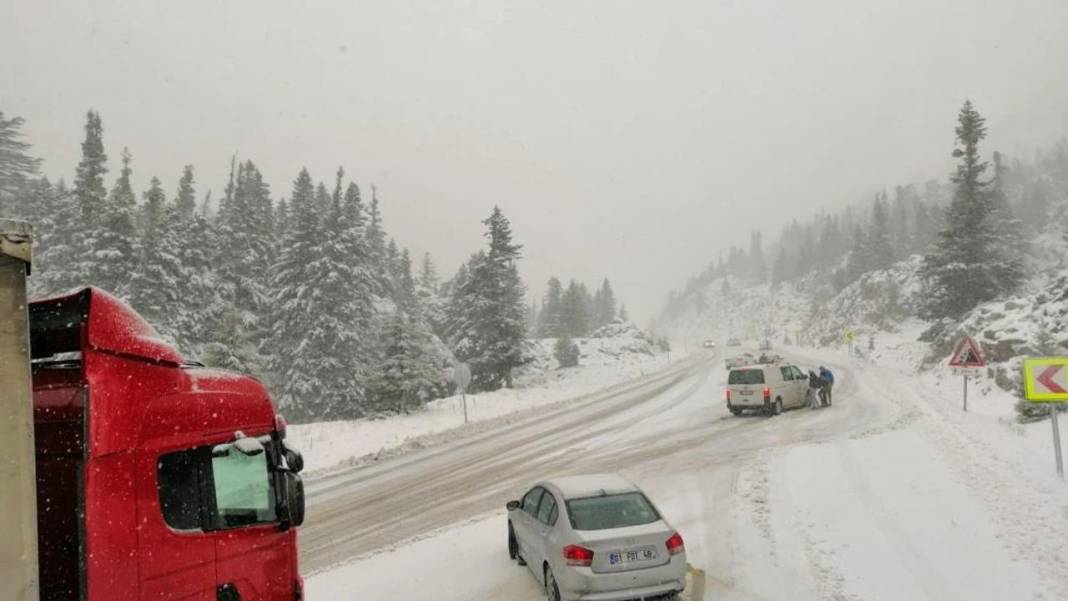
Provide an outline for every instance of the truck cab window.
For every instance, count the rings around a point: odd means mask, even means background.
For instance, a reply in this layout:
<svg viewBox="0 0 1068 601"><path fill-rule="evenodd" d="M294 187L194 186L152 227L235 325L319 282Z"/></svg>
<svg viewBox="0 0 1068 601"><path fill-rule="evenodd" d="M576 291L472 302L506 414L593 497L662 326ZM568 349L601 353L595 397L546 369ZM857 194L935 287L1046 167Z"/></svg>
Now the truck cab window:
<svg viewBox="0 0 1068 601"><path fill-rule="evenodd" d="M161 456L158 463L158 489L163 518L167 525L176 530L195 530L201 528L201 515L200 488L198 472L198 454L195 449Z"/></svg>
<svg viewBox="0 0 1068 601"><path fill-rule="evenodd" d="M217 527L225 528L260 523L276 522L274 485L268 466L266 453L250 456L233 449L226 456L212 458L212 470L218 521Z"/></svg>

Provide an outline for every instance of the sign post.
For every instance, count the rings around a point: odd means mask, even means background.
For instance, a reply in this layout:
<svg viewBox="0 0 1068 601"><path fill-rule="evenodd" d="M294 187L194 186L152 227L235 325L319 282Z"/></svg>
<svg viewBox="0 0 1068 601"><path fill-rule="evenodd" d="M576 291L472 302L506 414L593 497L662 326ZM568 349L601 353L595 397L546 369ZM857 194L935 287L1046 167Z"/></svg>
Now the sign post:
<svg viewBox="0 0 1068 601"><path fill-rule="evenodd" d="M1028 401L1036 403L1063 403L1068 402L1068 357L1048 357L1044 358L1026 358L1023 363L1023 377L1026 397ZM1063 479L1064 475L1058 419L1059 408L1054 406L1050 410L1056 468L1058 475Z"/></svg>
<svg viewBox="0 0 1068 601"><path fill-rule="evenodd" d="M963 411L967 413L967 392L968 386L969 370L979 368L985 367L986 364L982 357L977 344L971 337L966 336L958 342L948 366L960 369L963 377Z"/></svg>
<svg viewBox="0 0 1068 601"><path fill-rule="evenodd" d="M464 423L468 424L468 414L466 400L466 390L470 384L471 380L471 373L470 366L466 363L460 363L455 366L453 376L454 382L461 392L464 416Z"/></svg>

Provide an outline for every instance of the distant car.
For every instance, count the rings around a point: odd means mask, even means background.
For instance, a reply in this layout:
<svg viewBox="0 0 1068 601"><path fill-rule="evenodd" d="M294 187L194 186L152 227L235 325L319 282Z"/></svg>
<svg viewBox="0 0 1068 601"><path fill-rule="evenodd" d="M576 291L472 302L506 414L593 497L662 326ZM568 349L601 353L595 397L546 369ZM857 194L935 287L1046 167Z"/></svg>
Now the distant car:
<svg viewBox="0 0 1068 601"><path fill-rule="evenodd" d="M735 338L729 338L726 343L727 347L728 346L734 347L741 346L741 342L739 339Z"/></svg>
<svg viewBox="0 0 1068 601"><path fill-rule="evenodd" d="M703 343L703 348L711 349L716 347L716 343L714 341L710 340L705 340Z"/></svg>
<svg viewBox="0 0 1068 601"><path fill-rule="evenodd" d="M510 557L527 566L544 589L549 601L666 599L684 590L687 564L683 539L637 486L617 475L590 475L559 478L538 483L519 500L508 502L508 546Z"/></svg>
<svg viewBox="0 0 1068 601"><path fill-rule="evenodd" d="M785 364L768 364L739 367L731 370L728 376L728 383L725 393L728 410L734 415L739 415L744 411L755 411L770 415L778 415L788 408L799 407L805 403L808 386L808 376L795 365Z"/></svg>
<svg viewBox="0 0 1068 601"><path fill-rule="evenodd" d="M750 353L744 353L741 355L727 358L725 361L726 369L730 370L733 368L756 364L758 359Z"/></svg>
<svg viewBox="0 0 1068 601"><path fill-rule="evenodd" d="M769 339L764 339L760 344L758 350L767 351L772 349L772 345Z"/></svg>

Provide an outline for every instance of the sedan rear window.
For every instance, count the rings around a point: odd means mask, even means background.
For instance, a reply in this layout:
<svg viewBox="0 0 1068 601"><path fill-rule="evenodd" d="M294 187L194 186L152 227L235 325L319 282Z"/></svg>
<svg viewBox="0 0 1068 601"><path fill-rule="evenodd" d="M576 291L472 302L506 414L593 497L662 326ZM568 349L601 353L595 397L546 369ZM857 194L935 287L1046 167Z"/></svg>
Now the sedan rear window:
<svg viewBox="0 0 1068 601"><path fill-rule="evenodd" d="M765 382L763 370L759 369L744 369L740 370L732 370L729 375L728 384L764 384Z"/></svg>
<svg viewBox="0 0 1068 601"><path fill-rule="evenodd" d="M644 495L638 492L618 494L567 500L566 503L571 525L576 530L599 530L639 525L651 523L660 519L659 515Z"/></svg>

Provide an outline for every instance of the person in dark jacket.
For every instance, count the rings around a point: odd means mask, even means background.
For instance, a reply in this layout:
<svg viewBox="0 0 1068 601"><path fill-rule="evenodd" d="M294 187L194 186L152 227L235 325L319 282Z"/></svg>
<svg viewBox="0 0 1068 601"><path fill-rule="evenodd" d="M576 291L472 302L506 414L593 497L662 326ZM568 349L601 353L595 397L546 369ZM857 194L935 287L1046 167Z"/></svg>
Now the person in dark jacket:
<svg viewBox="0 0 1068 601"><path fill-rule="evenodd" d="M824 366L819 366L819 377L821 381L820 396L822 405L829 406L832 404L832 391L834 383L834 376L832 372Z"/></svg>
<svg viewBox="0 0 1068 601"><path fill-rule="evenodd" d="M812 409L817 409L820 405L820 391L822 387L822 380L815 371L809 370L808 375L809 379L809 383L806 396L807 405Z"/></svg>

